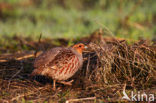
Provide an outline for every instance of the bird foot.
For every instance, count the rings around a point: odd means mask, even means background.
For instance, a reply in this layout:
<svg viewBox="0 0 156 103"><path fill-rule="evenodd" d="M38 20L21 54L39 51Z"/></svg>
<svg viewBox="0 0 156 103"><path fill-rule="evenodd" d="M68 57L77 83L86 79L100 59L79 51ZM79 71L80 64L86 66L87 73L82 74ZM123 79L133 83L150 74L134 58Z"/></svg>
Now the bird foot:
<svg viewBox="0 0 156 103"><path fill-rule="evenodd" d="M73 81L75 80L72 80L67 82L65 81L56 81L58 82L65 85L70 85L71 86Z"/></svg>
<svg viewBox="0 0 156 103"><path fill-rule="evenodd" d="M58 88L54 87L53 86L52 90L55 91L61 90L61 88L59 86Z"/></svg>
<svg viewBox="0 0 156 103"><path fill-rule="evenodd" d="M52 90L55 91L56 91L56 87L53 87Z"/></svg>

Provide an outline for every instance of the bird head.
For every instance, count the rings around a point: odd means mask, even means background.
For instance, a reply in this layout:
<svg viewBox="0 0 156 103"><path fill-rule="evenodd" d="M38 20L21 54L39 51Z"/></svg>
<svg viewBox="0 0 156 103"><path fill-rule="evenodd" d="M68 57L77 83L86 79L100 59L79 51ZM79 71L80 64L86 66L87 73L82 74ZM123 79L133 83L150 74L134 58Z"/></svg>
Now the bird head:
<svg viewBox="0 0 156 103"><path fill-rule="evenodd" d="M79 53L82 54L83 50L88 48L86 47L88 46L86 46L82 43L78 43L80 44L77 44L71 47L74 49Z"/></svg>

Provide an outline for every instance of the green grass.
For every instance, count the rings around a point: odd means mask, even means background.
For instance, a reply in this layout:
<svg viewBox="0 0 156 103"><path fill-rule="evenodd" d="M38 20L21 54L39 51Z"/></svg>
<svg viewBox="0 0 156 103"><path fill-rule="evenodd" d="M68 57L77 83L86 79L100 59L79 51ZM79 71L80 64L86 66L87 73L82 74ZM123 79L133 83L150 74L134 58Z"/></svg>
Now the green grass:
<svg viewBox="0 0 156 103"><path fill-rule="evenodd" d="M107 9L103 9L101 6L103 2L101 0L93 7L89 9L78 9L75 7L71 5L74 3L69 0L68 1L68 8L64 8L58 5L53 5L49 7L47 6L50 1L45 1L41 3L38 7L32 4L25 7L20 5L20 2L24 2L26 1L14 0L12 1L8 0L6 1L10 4L15 8L12 10L7 10L3 12L6 15L8 15L5 21L1 20L0 21L0 35L6 35L10 36L17 35L31 36L36 38L41 33L42 33L44 37L59 38L57 37L71 38L75 38L84 36L88 35L92 32L99 28L107 27L108 28L118 37L133 39L137 40L140 37L151 39L152 39L156 31L156 27L153 22L154 14L155 16L156 7L156 3L151 0L148 2L143 1L142 4L138 5L134 11L132 13L129 18L128 23L129 24L128 28L120 27L120 23L123 18L130 13L136 4L136 2L132 2L128 1L122 3L122 12L119 12L119 6L118 2L113 2ZM13 6L17 4L20 6ZM3 1L5 0L0 0Z"/></svg>

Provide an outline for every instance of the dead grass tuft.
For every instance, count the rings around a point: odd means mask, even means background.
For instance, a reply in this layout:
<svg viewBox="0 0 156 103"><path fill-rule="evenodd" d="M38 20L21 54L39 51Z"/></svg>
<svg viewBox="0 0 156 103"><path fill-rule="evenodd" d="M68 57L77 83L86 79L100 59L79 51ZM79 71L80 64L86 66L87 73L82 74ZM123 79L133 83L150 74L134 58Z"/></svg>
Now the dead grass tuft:
<svg viewBox="0 0 156 103"><path fill-rule="evenodd" d="M124 40L120 40L113 38L108 38L106 39L102 39L100 42L96 43L90 42L89 46L92 52L86 54L88 58L89 56L88 64L89 62L89 67L85 67L90 69L88 70L87 71L87 75L85 75L86 83L85 89L86 89L93 94L99 97L100 98L113 97L111 98L122 95L118 92L123 90L125 83L127 89L138 90L145 90L149 88L155 87L156 77L156 47L155 45L152 45L152 43L144 40L141 40L135 43L130 45ZM111 93L116 93L112 95ZM86 65L88 65L87 62Z"/></svg>

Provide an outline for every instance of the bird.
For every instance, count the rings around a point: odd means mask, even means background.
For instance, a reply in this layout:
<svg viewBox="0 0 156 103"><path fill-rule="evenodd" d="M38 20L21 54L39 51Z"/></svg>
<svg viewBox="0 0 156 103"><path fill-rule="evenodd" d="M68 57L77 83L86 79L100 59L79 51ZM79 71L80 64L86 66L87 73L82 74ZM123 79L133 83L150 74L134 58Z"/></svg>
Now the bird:
<svg viewBox="0 0 156 103"><path fill-rule="evenodd" d="M53 90L56 90L56 82L61 83L65 85L72 85L73 80L67 82L66 80L73 76L82 66L83 64L83 58L82 53L85 49L89 48L87 46L82 43L79 43L72 46L67 48L68 47L56 47L44 52L35 59L34 64L34 68L35 68L32 72L30 76L32 77L36 75L41 75L46 76L52 79L53 81Z"/></svg>

